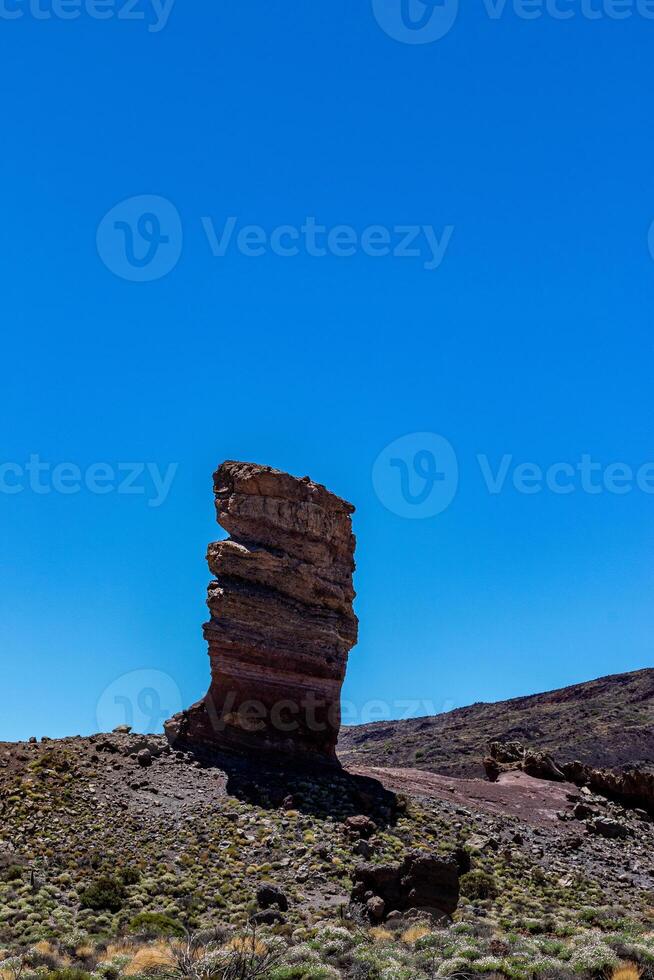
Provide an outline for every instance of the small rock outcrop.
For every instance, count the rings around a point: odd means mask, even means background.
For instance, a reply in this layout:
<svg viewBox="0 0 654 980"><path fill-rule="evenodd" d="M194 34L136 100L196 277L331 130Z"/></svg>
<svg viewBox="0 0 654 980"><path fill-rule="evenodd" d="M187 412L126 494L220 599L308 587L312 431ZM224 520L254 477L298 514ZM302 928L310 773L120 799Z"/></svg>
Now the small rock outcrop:
<svg viewBox="0 0 654 980"><path fill-rule="evenodd" d="M211 615L203 630L209 646L212 682L205 698L166 723L166 732L172 744L250 753L268 751L336 763L335 747L340 726L340 694L350 650L357 640L358 623L352 607L355 540L350 520L355 507L307 478L299 479L266 466L232 461L223 463L214 474L214 491L218 522L231 536L209 546L207 559L216 579L209 584L207 601Z"/></svg>
<svg viewBox="0 0 654 980"><path fill-rule="evenodd" d="M579 762L562 763L561 768L567 780L581 787L585 786L594 792L619 802L624 806L630 808L641 808L654 817L654 773L651 768L625 767L621 769L596 768L587 766Z"/></svg>
<svg viewBox="0 0 654 980"><path fill-rule="evenodd" d="M504 742L495 741L490 743L487 756L482 760L489 781L495 782L503 772L519 770L535 778L560 782L566 781L580 787L585 787L593 792L618 802L628 808L640 808L654 816L654 772L648 767L626 766L620 769L598 768L586 765L578 761L557 763L548 753L526 748L516 741Z"/></svg>
<svg viewBox="0 0 654 980"><path fill-rule="evenodd" d="M506 743L494 741L489 744L489 754L484 758L483 763L489 781L496 781L503 772L519 769L532 777L547 780L562 782L566 780L566 776L549 753L523 747L520 743L514 741Z"/></svg>

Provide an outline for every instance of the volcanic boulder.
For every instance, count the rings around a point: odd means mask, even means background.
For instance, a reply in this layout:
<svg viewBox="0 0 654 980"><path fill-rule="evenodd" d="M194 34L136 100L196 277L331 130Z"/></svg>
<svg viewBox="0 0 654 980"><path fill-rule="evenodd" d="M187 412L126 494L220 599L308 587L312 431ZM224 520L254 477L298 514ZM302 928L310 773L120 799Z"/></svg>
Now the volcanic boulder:
<svg viewBox="0 0 654 980"><path fill-rule="evenodd" d="M456 855L447 858L414 850L405 855L401 862L384 864L360 864L355 868L351 898L353 905L364 904L372 919L379 919L391 911L403 911L411 909L421 909L437 915L451 915L457 907L459 896L459 878L461 868Z"/></svg>
<svg viewBox="0 0 654 980"><path fill-rule="evenodd" d="M524 747L518 742L513 741L505 743L494 741L489 744L489 755L482 760L489 781L495 782L503 772L520 770L535 778L560 782L565 781L566 776L549 753L539 751Z"/></svg>
<svg viewBox="0 0 654 980"><path fill-rule="evenodd" d="M203 631L209 646L212 682L205 698L165 724L167 735L174 744L247 752L266 751L287 753L293 756L336 762L335 747L340 726L340 694L350 650L357 640L358 622L352 608L355 540L350 519L355 507L307 478L299 479L266 466L230 461L223 463L213 476L218 521L231 537L209 545L207 559L216 580L210 583L207 600L211 616Z"/></svg>
<svg viewBox="0 0 654 980"><path fill-rule="evenodd" d="M630 766L621 769L595 768L576 762L562 764L562 769L567 780L579 786L586 786L592 791L617 801L627 808L641 808L654 817L654 772L649 768Z"/></svg>

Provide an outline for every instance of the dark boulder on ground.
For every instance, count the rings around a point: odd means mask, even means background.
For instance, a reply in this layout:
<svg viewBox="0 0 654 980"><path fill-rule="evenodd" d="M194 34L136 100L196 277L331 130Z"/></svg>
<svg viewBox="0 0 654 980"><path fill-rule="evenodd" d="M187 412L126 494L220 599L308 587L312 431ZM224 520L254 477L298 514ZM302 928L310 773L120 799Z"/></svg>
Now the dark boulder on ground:
<svg viewBox="0 0 654 980"><path fill-rule="evenodd" d="M483 763L486 774L490 781L495 782L503 772L520 770L535 778L562 782L566 780L566 776L549 753L526 748L516 741L505 743L495 741L490 743L488 755L484 758Z"/></svg>
<svg viewBox="0 0 654 980"><path fill-rule="evenodd" d="M598 817L586 822L587 829L591 832L610 839L626 839L630 833L629 828L624 824L619 821L604 817Z"/></svg>
<svg viewBox="0 0 654 980"><path fill-rule="evenodd" d="M252 925L265 925L270 926L279 925L283 925L286 921L283 915L278 911L274 909L269 909L257 912L250 916L249 920Z"/></svg>
<svg viewBox="0 0 654 980"><path fill-rule="evenodd" d="M366 839L370 838L377 828L375 822L365 815L356 815L347 818L345 822L346 831L354 838L362 838Z"/></svg>
<svg viewBox="0 0 654 980"><path fill-rule="evenodd" d="M355 869L351 896L353 904L365 905L371 917L378 921L384 913L396 910L420 909L442 915L451 915L456 909L459 898L459 864L455 856L444 858L422 852L416 851L408 853L401 862L382 864L360 864Z"/></svg>
<svg viewBox="0 0 654 980"><path fill-rule="evenodd" d="M284 892L279 888L271 884L263 884L257 891L256 897L258 905L263 909L267 909L276 904L280 911L284 912L288 910L288 900Z"/></svg>

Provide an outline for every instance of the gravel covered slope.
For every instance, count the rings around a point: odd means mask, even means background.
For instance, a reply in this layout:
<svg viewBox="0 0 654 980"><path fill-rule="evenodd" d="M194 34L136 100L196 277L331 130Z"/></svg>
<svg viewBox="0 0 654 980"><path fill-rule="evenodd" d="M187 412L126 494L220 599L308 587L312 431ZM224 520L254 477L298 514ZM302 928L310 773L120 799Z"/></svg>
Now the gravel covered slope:
<svg viewBox="0 0 654 980"><path fill-rule="evenodd" d="M380 722L341 730L338 754L344 762L383 766L408 766L440 773L464 777L483 776L481 760L490 740L516 740L527 746L549 752L561 761L579 760L590 765L611 767L639 763L654 767L654 668L615 675L549 692L492 704L481 703L436 716L400 721Z"/></svg>

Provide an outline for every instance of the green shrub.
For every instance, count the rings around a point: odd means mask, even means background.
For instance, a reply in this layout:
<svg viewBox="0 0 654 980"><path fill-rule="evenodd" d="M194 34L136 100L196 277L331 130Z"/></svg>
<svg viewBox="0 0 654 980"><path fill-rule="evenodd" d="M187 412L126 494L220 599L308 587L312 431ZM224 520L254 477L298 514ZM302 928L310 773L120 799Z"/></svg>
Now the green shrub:
<svg viewBox="0 0 654 980"><path fill-rule="evenodd" d="M109 876L102 876L80 893L80 903L83 908L99 911L105 910L117 913L122 908L125 895L124 885L120 879Z"/></svg>
<svg viewBox="0 0 654 980"><path fill-rule="evenodd" d="M136 868L130 867L122 869L119 873L120 878L125 886L134 885L138 883L141 877L141 873Z"/></svg>
<svg viewBox="0 0 654 980"><path fill-rule="evenodd" d="M5 871L3 876L5 881L10 882L16 881L22 878L24 870L21 866L15 864L9 866Z"/></svg>
<svg viewBox="0 0 654 980"><path fill-rule="evenodd" d="M143 933L148 935L165 936L181 936L185 934L185 929L178 921L162 913L150 912L142 912L133 917L130 922L128 927L130 932Z"/></svg>
<svg viewBox="0 0 654 980"><path fill-rule="evenodd" d="M497 886L495 880L492 875L482 870L474 870L464 874L461 878L461 893L466 897L475 900L491 899L497 896Z"/></svg>
<svg viewBox="0 0 654 980"><path fill-rule="evenodd" d="M78 968L67 967L48 972L45 976L51 980L91 980L91 976L90 973Z"/></svg>

